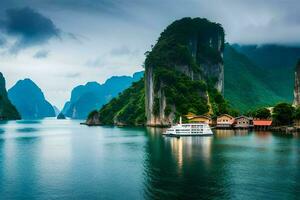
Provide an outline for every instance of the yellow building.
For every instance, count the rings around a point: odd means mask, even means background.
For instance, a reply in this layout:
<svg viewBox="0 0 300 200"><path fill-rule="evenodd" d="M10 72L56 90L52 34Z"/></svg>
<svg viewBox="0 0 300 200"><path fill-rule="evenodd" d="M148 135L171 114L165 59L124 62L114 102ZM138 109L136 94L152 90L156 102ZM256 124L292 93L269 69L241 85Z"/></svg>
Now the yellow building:
<svg viewBox="0 0 300 200"><path fill-rule="evenodd" d="M211 125L212 125L212 120L209 116L205 115L196 115L192 113L188 113L186 116L186 117L190 123L205 123Z"/></svg>
<svg viewBox="0 0 300 200"><path fill-rule="evenodd" d="M188 120L194 118L196 115L194 113L190 112L186 115L185 116Z"/></svg>
<svg viewBox="0 0 300 200"><path fill-rule="evenodd" d="M235 121L235 118L227 114L223 114L217 117L217 127L220 128L228 128L232 127Z"/></svg>
<svg viewBox="0 0 300 200"><path fill-rule="evenodd" d="M212 125L212 120L209 116L203 115L199 115L201 116L196 116L190 119L189 118L189 122L194 123L205 123L211 125Z"/></svg>
<svg viewBox="0 0 300 200"><path fill-rule="evenodd" d="M299 126L300 128L300 119L295 119L294 122L294 126L298 128Z"/></svg>

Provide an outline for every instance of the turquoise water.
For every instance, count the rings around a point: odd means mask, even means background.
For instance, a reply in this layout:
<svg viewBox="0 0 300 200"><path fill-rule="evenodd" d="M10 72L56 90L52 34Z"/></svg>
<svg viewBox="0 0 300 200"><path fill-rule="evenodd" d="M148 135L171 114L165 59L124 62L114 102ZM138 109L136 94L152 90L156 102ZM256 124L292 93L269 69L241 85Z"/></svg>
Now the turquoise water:
<svg viewBox="0 0 300 200"><path fill-rule="evenodd" d="M61 120L45 120L41 121L21 121L4 123L0 124L0 199L124 199L296 199L300 198L300 139L296 137L283 137L274 135L268 132L220 131L213 137L206 137L166 138L161 135L162 129L146 128L88 127L79 125L79 121Z"/></svg>

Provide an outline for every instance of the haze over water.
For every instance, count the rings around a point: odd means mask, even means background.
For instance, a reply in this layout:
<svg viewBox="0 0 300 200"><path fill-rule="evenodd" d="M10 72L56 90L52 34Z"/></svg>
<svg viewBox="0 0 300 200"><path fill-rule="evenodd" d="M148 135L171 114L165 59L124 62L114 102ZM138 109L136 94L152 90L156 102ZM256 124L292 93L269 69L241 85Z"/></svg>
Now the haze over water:
<svg viewBox="0 0 300 200"><path fill-rule="evenodd" d="M269 132L225 131L218 131L214 137L203 137L167 138L161 135L162 129L148 128L87 127L79 125L79 121L46 119L39 121L21 121L0 123L0 199L229 199L297 199L300 194L300 139L296 137L288 137L276 136Z"/></svg>

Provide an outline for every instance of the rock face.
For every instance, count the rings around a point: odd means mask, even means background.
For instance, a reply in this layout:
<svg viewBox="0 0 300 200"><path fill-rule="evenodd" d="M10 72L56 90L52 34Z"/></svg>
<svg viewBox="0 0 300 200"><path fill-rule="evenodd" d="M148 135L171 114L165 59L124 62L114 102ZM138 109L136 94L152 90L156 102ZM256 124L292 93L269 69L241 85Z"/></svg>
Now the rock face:
<svg viewBox="0 0 300 200"><path fill-rule="evenodd" d="M101 125L99 118L99 116L100 116L98 111L94 110L96 111L92 111L89 115L87 119L85 124L89 126L94 126Z"/></svg>
<svg viewBox="0 0 300 200"><path fill-rule="evenodd" d="M41 90L32 80L28 79L24 79L17 82L12 88L8 90L8 94L9 98L11 101L16 107L20 113L23 119L38 119L46 117L56 117L55 112L52 105L46 100L42 91Z"/></svg>
<svg viewBox="0 0 300 200"><path fill-rule="evenodd" d="M130 76L114 76L108 79L104 84L100 84L96 82L90 82L85 85L81 85L76 87L72 90L70 101L66 102L62 112L68 117L75 119L86 119L90 112L96 109L100 109L104 104L108 102L114 97L127 88L134 82L140 80L143 75L143 72L138 72Z"/></svg>
<svg viewBox="0 0 300 200"><path fill-rule="evenodd" d="M145 75L146 109L147 125L151 126L166 125L173 123L177 108L173 103L167 102L168 96L163 88L167 83L159 78L161 75L157 69L163 67L169 70L180 72L186 75L193 81L204 81L209 82L221 93L223 93L224 83L224 70L222 56L224 45L224 32L222 27L218 24L212 23L205 19L195 18L196 19L184 18L173 23L162 33L157 43L147 57L145 64ZM204 91L201 95L204 99L207 95ZM166 114L165 109L166 111L167 106L170 113ZM156 107L157 112L153 111ZM170 52L165 55L164 52ZM169 50L173 47L173 51Z"/></svg>
<svg viewBox="0 0 300 200"><path fill-rule="evenodd" d="M189 18L184 18L174 22L165 29L151 51L146 53L145 68L145 72L144 79L135 83L115 98L101 108L99 112L91 113L88 119L93 119L94 115L102 124L117 125L130 125L167 126L177 122L180 116L184 116L190 112L197 114L209 114L216 115L225 113L229 113L230 108L228 106L222 95L224 84L224 71L222 54L224 47L224 31L221 25L198 18L193 19Z"/></svg>
<svg viewBox="0 0 300 200"><path fill-rule="evenodd" d="M298 61L295 72L295 77L294 92L294 100L293 104L296 106L299 106L300 104L300 60L298 60Z"/></svg>
<svg viewBox="0 0 300 200"><path fill-rule="evenodd" d="M16 108L12 104L9 100L8 98L6 89L5 84L5 80L2 73L0 71L0 121L3 120L12 120L21 119L21 118Z"/></svg>
<svg viewBox="0 0 300 200"><path fill-rule="evenodd" d="M60 110L54 105L53 104L53 108L55 112L55 116L58 116L60 114Z"/></svg>

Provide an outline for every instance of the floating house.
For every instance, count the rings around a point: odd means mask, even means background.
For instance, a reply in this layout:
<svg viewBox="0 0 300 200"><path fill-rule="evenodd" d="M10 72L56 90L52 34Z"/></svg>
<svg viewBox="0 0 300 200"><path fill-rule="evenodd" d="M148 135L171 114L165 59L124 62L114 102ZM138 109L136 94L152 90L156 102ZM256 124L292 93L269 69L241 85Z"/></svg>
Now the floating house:
<svg viewBox="0 0 300 200"><path fill-rule="evenodd" d="M189 120L195 117L197 115L191 112L190 112L186 115L184 116Z"/></svg>
<svg viewBox="0 0 300 200"><path fill-rule="evenodd" d="M235 122L234 127L238 129L244 129L253 128L253 119L249 117L245 116L240 116L236 118L235 117Z"/></svg>
<svg viewBox="0 0 300 200"><path fill-rule="evenodd" d="M295 119L293 124L296 128L300 128L300 119Z"/></svg>
<svg viewBox="0 0 300 200"><path fill-rule="evenodd" d="M235 118L227 114L223 114L217 117L217 128L230 128L234 125L235 119Z"/></svg>
<svg viewBox="0 0 300 200"><path fill-rule="evenodd" d="M187 118L190 123L203 123L207 124L212 125L212 119L207 115L196 115L192 113L188 113L185 117Z"/></svg>
<svg viewBox="0 0 300 200"><path fill-rule="evenodd" d="M254 129L259 130L266 130L270 128L272 124L272 120L266 119L254 119L253 121Z"/></svg>
<svg viewBox="0 0 300 200"><path fill-rule="evenodd" d="M212 125L212 120L209 116L203 115L199 115L201 116L194 116L194 117L189 119L189 122L194 123L204 123L210 125Z"/></svg>

